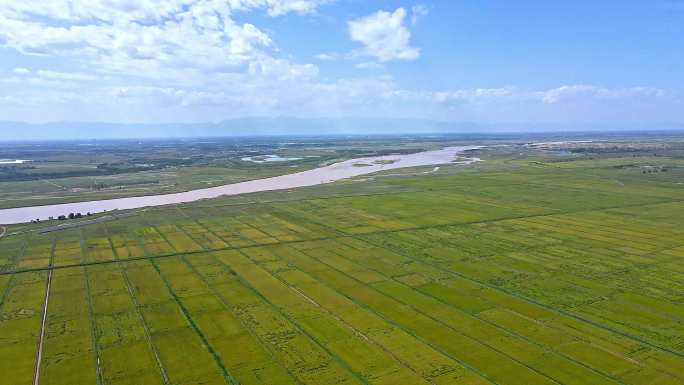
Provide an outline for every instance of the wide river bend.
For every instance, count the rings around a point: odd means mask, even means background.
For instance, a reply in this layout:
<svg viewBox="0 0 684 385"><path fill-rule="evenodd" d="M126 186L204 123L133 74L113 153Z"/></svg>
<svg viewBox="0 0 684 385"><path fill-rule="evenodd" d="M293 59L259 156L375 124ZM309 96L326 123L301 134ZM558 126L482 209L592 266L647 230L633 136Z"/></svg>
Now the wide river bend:
<svg viewBox="0 0 684 385"><path fill-rule="evenodd" d="M183 203L225 196L310 186L328 183L357 176L388 170L400 168L446 164L459 160L466 164L479 160L474 158L457 159L458 155L466 151L480 148L480 146L459 146L405 155L393 155L353 159L314 169L296 173L178 193L132 197L61 204L23 207L0 210L0 224L10 224L25 223L35 219L43 220L71 213L96 213L114 210L123 210Z"/></svg>

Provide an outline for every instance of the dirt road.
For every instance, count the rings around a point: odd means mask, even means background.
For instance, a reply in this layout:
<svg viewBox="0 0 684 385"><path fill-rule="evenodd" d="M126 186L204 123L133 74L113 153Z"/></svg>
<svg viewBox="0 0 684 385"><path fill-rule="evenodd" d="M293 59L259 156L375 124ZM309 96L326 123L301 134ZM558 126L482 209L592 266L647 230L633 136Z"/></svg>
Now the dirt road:
<svg viewBox="0 0 684 385"><path fill-rule="evenodd" d="M40 381L40 373L44 340L47 315L49 300L52 275L53 270L49 269L48 275L45 295L45 299L43 308L42 319L36 355L36 361L33 381L33 385L38 385Z"/></svg>

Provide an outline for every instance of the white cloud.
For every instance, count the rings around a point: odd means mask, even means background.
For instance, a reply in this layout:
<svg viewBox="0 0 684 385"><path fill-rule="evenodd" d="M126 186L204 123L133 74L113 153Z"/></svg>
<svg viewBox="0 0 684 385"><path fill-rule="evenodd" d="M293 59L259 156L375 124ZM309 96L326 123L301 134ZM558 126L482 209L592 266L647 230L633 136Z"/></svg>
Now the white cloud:
<svg viewBox="0 0 684 385"><path fill-rule="evenodd" d="M507 98L520 100L527 98L526 92L510 87L504 87L500 88L484 88L462 89L447 91L441 91L435 92L429 95L435 101L439 103L466 103L464 102L471 103L486 100L490 101L495 100L499 100Z"/></svg>
<svg viewBox="0 0 684 385"><path fill-rule="evenodd" d="M394 60L413 60L419 57L420 53L419 49L410 46L410 42L411 34L404 24L404 20L406 16L406 10L403 8L399 8L393 12L379 11L371 15L354 20L348 22L348 28L351 39L362 43L365 47L357 52L362 55L374 57L381 62L386 62Z"/></svg>
<svg viewBox="0 0 684 385"><path fill-rule="evenodd" d="M413 25L417 24L420 19L428 15L429 11L428 7L422 4L417 4L419 5L414 5L411 10L411 21L412 25Z"/></svg>
<svg viewBox="0 0 684 385"><path fill-rule="evenodd" d="M61 72L45 70L40 70L36 72L37 76L42 78L49 79L64 80L83 81L96 80L98 77L94 75L79 73L73 73Z"/></svg>
<svg viewBox="0 0 684 385"><path fill-rule="evenodd" d="M12 70L13 73L20 75L26 75L31 73L31 71L25 68L21 67L17 67Z"/></svg>
<svg viewBox="0 0 684 385"><path fill-rule="evenodd" d="M136 77L182 79L209 71L224 72L245 72L249 67L271 59L278 53L270 37L251 23L236 23L232 17L235 11L264 10L270 15L277 16L292 12L304 14L313 12L328 0L178 0L155 1L147 0L127 0L114 2L106 0L73 1L67 0L39 0L28 2L0 0L0 46L11 48L28 55L57 56L76 59L102 72L132 74Z"/></svg>
<svg viewBox="0 0 684 385"><path fill-rule="evenodd" d="M657 98L665 96L668 92L662 89L647 87L615 88L605 88L589 85L568 85L548 90L539 93L543 102L549 104L554 104L566 101L576 101L582 99L624 99L645 97L648 98Z"/></svg>
<svg viewBox="0 0 684 385"><path fill-rule="evenodd" d="M366 62L362 62L356 65L357 68L364 69L379 69L383 68L383 65L377 62L373 61L370 61Z"/></svg>
<svg viewBox="0 0 684 385"><path fill-rule="evenodd" d="M681 93L646 87L609 88L590 85L568 85L556 88L533 90L513 87L454 89L403 89L388 76L370 76L355 78L320 78L317 65L295 62L281 54L272 36L255 25L237 21L236 13L258 11L274 17L288 13L313 14L329 0L44 0L25 1L0 0L0 46L26 54L48 56L18 63L38 70L16 67L0 79L0 105L13 106L24 115L11 115L5 106L0 111L5 118L12 116L18 120L45 119L80 119L89 111L97 111L96 119L111 120L203 121L250 115L427 117L437 119L516 119L523 114L554 118L558 112L585 116L602 109L616 116L621 112L660 117L665 110L682 111ZM382 68L387 61L417 59L420 50L411 46L411 34L407 26L426 14L427 8L416 6L408 12L401 8L391 12L381 11L347 23L349 35L362 47L351 55L330 52L316 55L317 60L354 60L358 69ZM59 67L50 67L48 63L59 63Z"/></svg>
<svg viewBox="0 0 684 385"><path fill-rule="evenodd" d="M333 53L320 53L322 54L315 55L315 57L317 60L326 61L332 61L337 59L338 55L337 55Z"/></svg>
<svg viewBox="0 0 684 385"><path fill-rule="evenodd" d="M334 0L265 0L268 10L268 14L272 16L280 16L292 12L300 14L308 14L315 13L318 8L323 5L331 2Z"/></svg>
<svg viewBox="0 0 684 385"><path fill-rule="evenodd" d="M76 20L97 19L105 22L138 20L143 21L154 21L164 19L181 12L186 9L205 10L215 10L225 16L225 11L262 9L272 16L281 16L289 13L306 14L315 13L320 6L334 2L336 0L119 0L115 1L107 0L35 0L28 2L21 2L13 0L0 0L0 11L3 15L11 18L30 19L30 15L37 15L59 20L72 21Z"/></svg>

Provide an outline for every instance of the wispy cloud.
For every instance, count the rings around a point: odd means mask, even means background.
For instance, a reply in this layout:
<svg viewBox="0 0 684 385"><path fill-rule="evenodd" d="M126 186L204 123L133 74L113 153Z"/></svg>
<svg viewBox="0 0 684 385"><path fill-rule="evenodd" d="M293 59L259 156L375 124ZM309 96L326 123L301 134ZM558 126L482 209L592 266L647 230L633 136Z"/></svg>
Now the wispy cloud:
<svg viewBox="0 0 684 385"><path fill-rule="evenodd" d="M339 56L338 54L332 53L323 53L315 55L315 57L317 60L326 61L330 61L337 60Z"/></svg>
<svg viewBox="0 0 684 385"><path fill-rule="evenodd" d="M429 9L426 5L422 4L417 4L419 5L414 5L411 9L411 23L412 25L416 25L420 19L421 19L429 14Z"/></svg>
<svg viewBox="0 0 684 385"><path fill-rule="evenodd" d="M373 61L370 61L366 62L362 62L357 64L356 67L362 69L379 69L383 68L383 65L377 62Z"/></svg>
<svg viewBox="0 0 684 385"><path fill-rule="evenodd" d="M98 76L90 74L79 73L69 72L61 72L46 70L40 70L36 72L38 77L49 79L65 80L82 81L87 81L94 80L98 79Z"/></svg>
<svg viewBox="0 0 684 385"><path fill-rule="evenodd" d="M32 72L28 69L21 67L17 67L12 70L13 73L19 75L26 75L31 73Z"/></svg>

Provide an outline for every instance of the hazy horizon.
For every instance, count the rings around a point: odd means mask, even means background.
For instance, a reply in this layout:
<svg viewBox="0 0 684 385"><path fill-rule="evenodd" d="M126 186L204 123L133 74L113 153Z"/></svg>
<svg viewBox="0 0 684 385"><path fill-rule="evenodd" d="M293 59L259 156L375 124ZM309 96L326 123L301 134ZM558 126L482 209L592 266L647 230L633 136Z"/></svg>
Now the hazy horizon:
<svg viewBox="0 0 684 385"><path fill-rule="evenodd" d="M568 135L605 133L664 132L677 132L684 131L684 125L676 124L628 125L620 125L581 123L517 123L481 124L470 122L446 122L411 119L309 119L286 117L265 118L261 116L226 120L219 122L195 123L132 123L80 122L52 122L36 124L29 123L0 121L0 129L3 133L0 141L43 140L132 139L231 137L306 136L365 135L375 136L392 135L493 135L529 134Z"/></svg>

